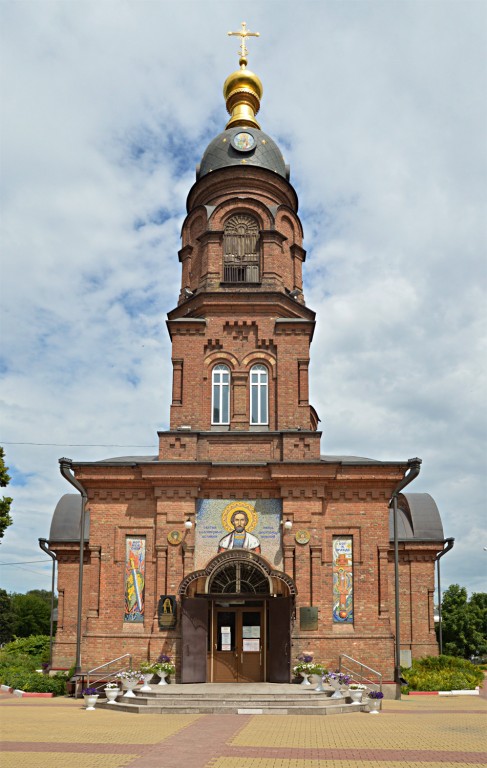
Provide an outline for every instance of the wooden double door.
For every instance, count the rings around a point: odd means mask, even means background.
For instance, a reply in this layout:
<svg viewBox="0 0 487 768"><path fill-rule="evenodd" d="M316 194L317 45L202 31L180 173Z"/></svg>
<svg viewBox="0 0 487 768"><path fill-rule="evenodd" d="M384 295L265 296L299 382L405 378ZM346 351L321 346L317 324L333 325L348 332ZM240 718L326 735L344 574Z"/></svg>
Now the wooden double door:
<svg viewBox="0 0 487 768"><path fill-rule="evenodd" d="M219 607L215 606L213 612L213 624L212 639L213 645L211 662L213 682L260 682L265 680L265 664L266 642L265 611L263 607Z"/></svg>
<svg viewBox="0 0 487 768"><path fill-rule="evenodd" d="M227 600L220 595L211 596L204 595L193 597L183 597L181 603L181 683L210 682L290 682L291 672L291 628L293 601L291 597L275 597L265 596L259 600L250 598L237 604L230 596Z"/></svg>

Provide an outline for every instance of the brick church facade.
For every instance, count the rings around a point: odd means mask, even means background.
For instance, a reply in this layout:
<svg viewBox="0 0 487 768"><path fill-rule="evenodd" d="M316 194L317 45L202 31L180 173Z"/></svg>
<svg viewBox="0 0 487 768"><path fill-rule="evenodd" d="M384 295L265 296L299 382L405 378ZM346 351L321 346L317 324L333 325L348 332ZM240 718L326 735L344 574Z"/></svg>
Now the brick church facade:
<svg viewBox="0 0 487 768"><path fill-rule="evenodd" d="M290 682L296 657L305 650L332 669L343 652L393 679L395 656L395 573L389 500L412 467L409 463L320 454L319 418L309 400L308 369L316 314L304 302L302 273L305 256L297 196L278 145L261 130L256 118L263 90L259 78L247 69L244 52L238 70L226 79L224 90L230 121L205 151L189 194L180 250L181 286L177 306L168 313L167 325L172 344L172 399L169 430L159 432L157 455L121 457L94 462L61 460L63 474L83 493L68 493L57 503L48 543L57 556L59 605L53 667L70 667L79 642L84 671L130 652L136 664L166 653L175 661L177 682ZM427 494L396 493L398 516L401 649L418 656L437 653L433 613L435 559L445 541L435 501ZM86 515L80 623L78 617L81 503Z"/></svg>

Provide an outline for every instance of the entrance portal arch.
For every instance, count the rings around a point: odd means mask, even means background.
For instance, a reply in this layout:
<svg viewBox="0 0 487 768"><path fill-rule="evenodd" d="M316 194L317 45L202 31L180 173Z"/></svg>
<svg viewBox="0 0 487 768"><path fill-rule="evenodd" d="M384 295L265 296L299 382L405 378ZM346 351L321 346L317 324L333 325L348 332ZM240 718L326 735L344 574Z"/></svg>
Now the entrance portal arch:
<svg viewBox="0 0 487 768"><path fill-rule="evenodd" d="M291 678L291 626L296 588L293 580L286 574L273 568L261 555L243 550L230 550L217 555L209 561L205 568L188 574L179 585L178 591L181 601L182 666L181 675L182 682L289 682Z"/></svg>

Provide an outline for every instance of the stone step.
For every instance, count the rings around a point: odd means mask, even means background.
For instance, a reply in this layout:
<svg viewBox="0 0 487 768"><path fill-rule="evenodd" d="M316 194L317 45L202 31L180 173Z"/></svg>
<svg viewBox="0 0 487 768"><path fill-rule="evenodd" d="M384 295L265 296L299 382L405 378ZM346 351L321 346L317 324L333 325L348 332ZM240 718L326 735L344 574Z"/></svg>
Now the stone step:
<svg viewBox="0 0 487 768"><path fill-rule="evenodd" d="M149 700L161 699L166 702L173 701L177 701L182 698L189 701L203 700L210 701L219 701L223 700L230 701L269 701L298 702L323 700L331 698L332 692L311 692L308 694L252 694L244 695L232 692L227 694L213 694L209 693L199 694L187 694L189 695L167 693L163 694L135 691L137 697Z"/></svg>
<svg viewBox="0 0 487 768"><path fill-rule="evenodd" d="M290 704L286 705L282 702L260 706L257 703L251 706L245 706L244 702L236 703L199 703L181 702L169 705L160 702L148 705L131 698L129 704L126 699L112 704L104 702L98 702L97 707L110 709L114 711L119 711L143 714L257 714L280 715L325 715L344 714L362 711L366 710L367 704L349 703L334 704L329 703L318 706L308 706L303 703Z"/></svg>

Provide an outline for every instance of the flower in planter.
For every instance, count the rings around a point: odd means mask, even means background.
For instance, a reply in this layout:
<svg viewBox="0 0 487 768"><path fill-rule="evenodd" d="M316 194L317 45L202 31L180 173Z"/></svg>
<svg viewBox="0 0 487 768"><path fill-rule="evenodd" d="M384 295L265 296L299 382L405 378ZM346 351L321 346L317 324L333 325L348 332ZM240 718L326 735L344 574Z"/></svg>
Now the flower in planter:
<svg viewBox="0 0 487 768"><path fill-rule="evenodd" d="M350 690L354 690L363 691L367 689L367 686L363 684L357 683L350 683L349 686Z"/></svg>
<svg viewBox="0 0 487 768"><path fill-rule="evenodd" d="M94 687L87 687L82 690L82 694L85 695L89 696L98 695L99 691Z"/></svg>
<svg viewBox="0 0 487 768"><path fill-rule="evenodd" d="M381 691L377 691L373 690L368 693L368 698L378 700L383 699L384 695Z"/></svg>
<svg viewBox="0 0 487 768"><path fill-rule="evenodd" d="M155 663L145 662L140 665L140 669L143 674L155 673Z"/></svg>
<svg viewBox="0 0 487 768"><path fill-rule="evenodd" d="M124 680L133 682L134 681L140 681L142 674L140 670L128 670L117 673L116 677L123 682Z"/></svg>
<svg viewBox="0 0 487 768"><path fill-rule="evenodd" d="M115 689L119 688L119 685L117 683L113 682L109 682L105 684L104 688L107 689Z"/></svg>
<svg viewBox="0 0 487 768"><path fill-rule="evenodd" d="M160 662L162 663L157 663L153 665L154 672L157 674L161 672L167 675L175 674L175 665L170 662Z"/></svg>
<svg viewBox="0 0 487 768"><path fill-rule="evenodd" d="M302 673L310 675L314 674L323 676L327 671L325 667L322 664L316 663L312 661L300 661L300 663L294 666L293 669L294 674L300 674Z"/></svg>
<svg viewBox="0 0 487 768"><path fill-rule="evenodd" d="M336 672L331 672L327 673L327 680L331 680L336 681L341 685L349 685L352 679L351 676L340 672L339 670L334 671Z"/></svg>

